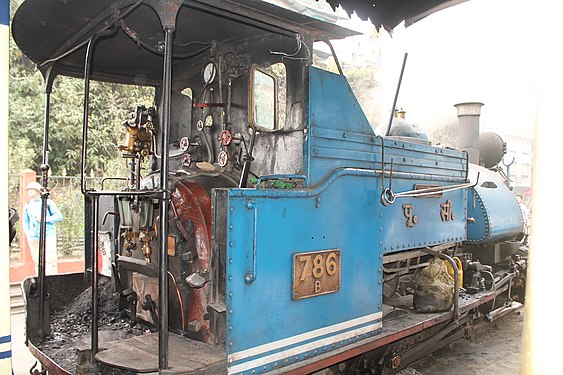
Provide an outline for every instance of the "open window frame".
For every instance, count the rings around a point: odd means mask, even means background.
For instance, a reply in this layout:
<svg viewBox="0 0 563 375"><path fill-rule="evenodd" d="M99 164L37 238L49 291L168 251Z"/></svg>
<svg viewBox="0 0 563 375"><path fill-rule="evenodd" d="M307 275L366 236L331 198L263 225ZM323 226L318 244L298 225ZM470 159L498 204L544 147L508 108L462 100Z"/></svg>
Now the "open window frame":
<svg viewBox="0 0 563 375"><path fill-rule="evenodd" d="M282 128L279 121L278 78L275 74L267 69L262 68L253 64L249 76L248 109L249 126L254 130L264 132L275 132Z"/></svg>

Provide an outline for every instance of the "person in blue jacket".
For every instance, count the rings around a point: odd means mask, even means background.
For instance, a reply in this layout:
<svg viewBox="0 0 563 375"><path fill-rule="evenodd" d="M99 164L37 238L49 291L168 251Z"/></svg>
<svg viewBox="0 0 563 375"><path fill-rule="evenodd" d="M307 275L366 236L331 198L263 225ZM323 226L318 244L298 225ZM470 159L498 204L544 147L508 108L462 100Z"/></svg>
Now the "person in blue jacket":
<svg viewBox="0 0 563 375"><path fill-rule="evenodd" d="M39 248L40 226L42 204L41 195L42 186L36 182L31 182L26 187L27 193L30 198L29 202L24 206L23 215L23 227L30 249L31 254L37 270L39 258ZM56 204L51 199L47 199L47 205L45 251L45 275L52 275L57 273L57 250L56 223L62 220L63 216Z"/></svg>

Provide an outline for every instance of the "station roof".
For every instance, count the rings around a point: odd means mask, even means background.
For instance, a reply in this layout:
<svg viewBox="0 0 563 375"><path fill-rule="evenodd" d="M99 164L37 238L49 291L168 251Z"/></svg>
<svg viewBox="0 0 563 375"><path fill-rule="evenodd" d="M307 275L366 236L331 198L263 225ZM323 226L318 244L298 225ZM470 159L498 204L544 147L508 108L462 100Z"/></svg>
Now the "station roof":
<svg viewBox="0 0 563 375"><path fill-rule="evenodd" d="M325 0L332 6L333 10L340 6L350 14L354 12L363 20L369 19L378 30L382 25L386 30L390 31L404 20L407 27L433 13L451 6L467 1L468 0Z"/></svg>

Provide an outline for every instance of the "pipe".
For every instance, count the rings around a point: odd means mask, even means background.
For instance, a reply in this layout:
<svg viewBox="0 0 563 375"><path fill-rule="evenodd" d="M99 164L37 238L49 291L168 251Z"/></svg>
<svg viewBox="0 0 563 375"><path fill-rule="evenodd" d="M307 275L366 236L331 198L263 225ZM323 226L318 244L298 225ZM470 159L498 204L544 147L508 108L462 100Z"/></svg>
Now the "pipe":
<svg viewBox="0 0 563 375"><path fill-rule="evenodd" d="M91 280L91 312L92 316L91 327L91 362L93 366L95 363L95 356L98 351L98 271L98 259L97 255L98 243L98 220L97 220L99 213L99 196L93 196L92 199L92 232L93 239L90 250L92 259Z"/></svg>
<svg viewBox="0 0 563 375"><path fill-rule="evenodd" d="M95 39L95 35L90 38L88 43L85 60L84 77L84 91L83 114L83 126L81 162L81 191L83 195L86 191L86 164L88 132L89 104L90 80L90 75L93 44Z"/></svg>
<svg viewBox="0 0 563 375"><path fill-rule="evenodd" d="M243 168L242 169L239 184L239 188L245 188L247 184L248 175L250 170L250 165L253 159L252 155L257 131L254 129L250 129L251 133L250 145L244 158Z"/></svg>
<svg viewBox="0 0 563 375"><path fill-rule="evenodd" d="M344 75L341 65L337 57L336 53L332 44L329 40L324 40L325 44L327 44L329 47L335 63L340 75Z"/></svg>
<svg viewBox="0 0 563 375"><path fill-rule="evenodd" d="M408 55L409 54L405 52L399 78L393 103L391 110L391 113L388 126L384 134L385 136L389 136L391 129L394 117L396 105L397 102L403 76L405 68Z"/></svg>
<svg viewBox="0 0 563 375"><path fill-rule="evenodd" d="M183 301L176 281L174 278L173 274L169 271L168 270L168 275L169 275L174 285L179 304L180 309L181 319L182 332L184 335L185 331L185 317Z"/></svg>
<svg viewBox="0 0 563 375"><path fill-rule="evenodd" d="M39 329L39 337L45 337L46 331L44 325L44 318L45 310L44 312L45 294L45 276L46 234L46 223L48 199L49 193L45 189L41 193L41 199L42 203L40 219L39 253L38 275L39 281L39 315L40 322Z"/></svg>
<svg viewBox="0 0 563 375"><path fill-rule="evenodd" d="M471 163L479 165L479 120L481 108L484 104L480 102L465 102L453 105L457 108L458 121L459 123L458 150L467 151L469 157L469 163Z"/></svg>
<svg viewBox="0 0 563 375"><path fill-rule="evenodd" d="M161 146L162 158L161 156L160 179L162 194L160 205L160 228L159 277L159 313L158 328L159 326L158 355L159 369L163 370L168 368L168 342L169 338L168 325L168 254L167 249L168 227L167 223L168 217L170 195L168 191L168 161L171 100L172 76L172 46L174 27L164 26L165 38L165 45L163 79L163 108L162 115L163 120Z"/></svg>
<svg viewBox="0 0 563 375"><path fill-rule="evenodd" d="M92 225L92 238L90 252L92 258L91 301L92 318L91 327L91 364L95 365L95 356L98 350L98 272L97 274L98 264L97 252L98 244L98 238L97 234L98 230L99 200L99 196L92 196L92 217L90 218ZM88 132L89 102L91 65L95 43L102 37L109 37L115 33L118 29L107 29L94 34L88 41L85 59L84 74L84 93L83 116L83 138L81 158L81 192L86 196L86 164Z"/></svg>
<svg viewBox="0 0 563 375"><path fill-rule="evenodd" d="M89 102L91 68L93 53L95 45L99 38L104 37L108 37L116 33L117 29L107 29L94 34L88 41L85 59L84 74L84 92L83 115L83 138L81 158L81 190L84 195L86 189L86 164L88 133Z"/></svg>

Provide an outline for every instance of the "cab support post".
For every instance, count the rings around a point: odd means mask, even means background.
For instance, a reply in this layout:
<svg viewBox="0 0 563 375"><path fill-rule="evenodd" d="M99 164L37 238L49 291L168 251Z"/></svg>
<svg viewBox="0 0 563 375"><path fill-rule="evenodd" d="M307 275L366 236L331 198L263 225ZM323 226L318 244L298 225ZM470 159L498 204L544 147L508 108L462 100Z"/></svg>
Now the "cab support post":
<svg viewBox="0 0 563 375"><path fill-rule="evenodd" d="M158 302L159 308L158 335L158 360L159 370L164 370L168 368L169 325L168 316L168 291L169 287L168 278L168 216L170 196L168 189L169 134L170 124L172 77L173 36L176 26L176 19L181 6L185 0L171 0L167 1L149 0L149 4L158 14L163 27L165 40L164 49L162 90L162 109L161 144L160 179L161 194L159 210L160 214L159 223L160 230L159 237L159 291Z"/></svg>
<svg viewBox="0 0 563 375"><path fill-rule="evenodd" d="M48 198L49 198L48 182L49 160L48 162L49 146L50 107L50 101L54 77L52 65L43 73L45 89L44 131L42 166L41 164L43 190L41 192L41 199L42 203L41 210L40 233L39 244L38 282L39 296L39 337L45 337L48 330L45 326L45 321L44 317L45 313L45 299L46 289L45 285L46 245L46 222Z"/></svg>

